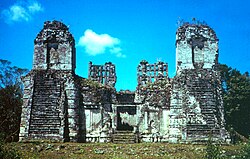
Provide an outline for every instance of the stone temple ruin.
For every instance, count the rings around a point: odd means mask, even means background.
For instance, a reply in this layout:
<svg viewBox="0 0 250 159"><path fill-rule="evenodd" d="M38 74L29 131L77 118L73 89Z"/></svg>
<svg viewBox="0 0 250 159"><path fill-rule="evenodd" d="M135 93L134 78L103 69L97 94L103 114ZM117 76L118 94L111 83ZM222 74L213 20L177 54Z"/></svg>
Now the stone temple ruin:
<svg viewBox="0 0 250 159"><path fill-rule="evenodd" d="M198 143L206 141L210 135L218 141L226 142L229 137L224 127L225 124L221 91L220 74L218 70L218 39L215 33L209 26L203 25L196 25L187 23L178 28L176 35L176 75L173 79L168 77L168 63L158 62L151 64L144 60L140 62L137 68L137 78L138 84L135 92L127 91L123 91L117 92L115 88L116 78L116 74L115 65L110 62L100 65L95 65L90 62L88 79L75 75L76 61L75 41L68 28L63 23L56 21L49 21L44 23L44 27L37 36L34 42L34 51L33 68L27 75L23 77L24 91L21 122L19 138L22 140L46 139L63 141L84 142L111 142L118 143L123 142L127 143L144 142L163 142L184 143L193 142Z"/></svg>

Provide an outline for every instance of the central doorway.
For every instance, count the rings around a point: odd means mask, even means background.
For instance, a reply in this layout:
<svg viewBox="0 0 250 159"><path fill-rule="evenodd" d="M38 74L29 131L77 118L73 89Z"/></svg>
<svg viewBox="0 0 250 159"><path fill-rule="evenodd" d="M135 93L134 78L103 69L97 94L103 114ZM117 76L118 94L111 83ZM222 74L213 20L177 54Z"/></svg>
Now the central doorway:
<svg viewBox="0 0 250 159"><path fill-rule="evenodd" d="M128 131L133 131L133 126L132 126L127 123L122 123L122 121L120 113L128 113L130 115L135 115L136 113L136 106L118 106L117 109L117 130Z"/></svg>

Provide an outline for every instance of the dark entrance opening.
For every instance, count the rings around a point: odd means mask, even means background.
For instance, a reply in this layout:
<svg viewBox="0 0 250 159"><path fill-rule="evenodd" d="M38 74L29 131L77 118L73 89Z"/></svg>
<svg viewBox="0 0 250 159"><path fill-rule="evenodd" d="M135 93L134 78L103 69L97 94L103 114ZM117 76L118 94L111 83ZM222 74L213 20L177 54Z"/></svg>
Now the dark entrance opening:
<svg viewBox="0 0 250 159"><path fill-rule="evenodd" d="M129 131L133 131L133 126L130 125L126 123L122 123L122 122L121 118L120 113L126 113L126 112L130 115L135 115L136 113L136 107L134 106L118 106L117 109L117 130Z"/></svg>

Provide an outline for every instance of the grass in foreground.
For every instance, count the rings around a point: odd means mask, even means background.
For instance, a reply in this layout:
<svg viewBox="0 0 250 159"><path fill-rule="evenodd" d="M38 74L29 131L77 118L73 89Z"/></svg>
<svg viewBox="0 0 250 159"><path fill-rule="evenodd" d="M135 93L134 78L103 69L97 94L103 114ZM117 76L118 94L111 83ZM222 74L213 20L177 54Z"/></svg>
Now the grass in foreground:
<svg viewBox="0 0 250 159"><path fill-rule="evenodd" d="M170 143L149 143L127 144L99 143L62 143L40 142L35 142L31 143L9 143L5 146L9 149L13 149L17 151L21 158L28 159L37 158L41 158L45 159L49 158L58 159L70 159L74 158L79 159L83 158L114 159L139 158L147 159L160 158L168 159L169 158L195 159L204 158L206 151L206 145L168 144ZM228 146L220 146L220 152L223 158L235 158L240 151L241 147L240 145L233 145Z"/></svg>

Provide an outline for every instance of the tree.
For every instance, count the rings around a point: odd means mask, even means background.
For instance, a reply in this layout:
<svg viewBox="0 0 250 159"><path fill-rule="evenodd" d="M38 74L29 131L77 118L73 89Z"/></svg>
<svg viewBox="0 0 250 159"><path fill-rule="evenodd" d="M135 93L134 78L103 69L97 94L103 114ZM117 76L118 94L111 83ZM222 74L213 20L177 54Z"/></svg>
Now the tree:
<svg viewBox="0 0 250 159"><path fill-rule="evenodd" d="M250 135L250 102L250 80L249 73L247 72L243 74L242 74L237 70L227 66L228 65L220 65L219 70L220 68L223 93L223 99L225 112L225 116L226 124L228 129L231 130L235 131L247 137Z"/></svg>
<svg viewBox="0 0 250 159"><path fill-rule="evenodd" d="M17 141L18 139L18 135L19 131L21 114L22 98L22 85L20 77L25 73L27 72L27 69L22 69L15 66L11 66L11 62L4 60L0 59L0 133L2 134L5 141Z"/></svg>

